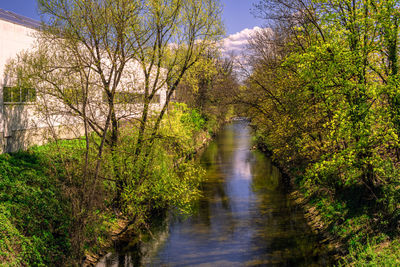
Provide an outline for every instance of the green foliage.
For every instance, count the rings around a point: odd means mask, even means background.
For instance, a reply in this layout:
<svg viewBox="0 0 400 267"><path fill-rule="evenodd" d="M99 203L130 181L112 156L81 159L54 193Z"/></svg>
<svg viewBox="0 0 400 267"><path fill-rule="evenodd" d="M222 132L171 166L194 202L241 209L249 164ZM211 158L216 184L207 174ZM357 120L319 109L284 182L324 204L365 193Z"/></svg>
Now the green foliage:
<svg viewBox="0 0 400 267"><path fill-rule="evenodd" d="M371 241L367 241L367 244L358 243L350 247L348 255L340 262L340 266L400 266L400 256L398 252L400 249L400 245L398 241L391 241L386 238L382 241L382 237L378 237Z"/></svg>
<svg viewBox="0 0 400 267"><path fill-rule="evenodd" d="M130 218L134 218L138 228L142 225L147 223L152 214L157 211L172 208L181 213L187 213L191 210L193 200L197 198L199 194L198 186L202 178L203 170L196 165L194 161L185 159L193 154L199 145L196 136L204 132L205 121L198 111L189 108L184 104L177 103L164 119L159 132L160 137L153 143L154 147L151 152L146 158L140 157L133 162L135 142L130 141L136 139L136 133L129 130L121 136L121 142L118 155L113 155L112 166L108 166L107 171L117 173L124 185L122 196L124 213ZM145 171L141 173L142 166L146 166Z"/></svg>
<svg viewBox="0 0 400 267"><path fill-rule="evenodd" d="M182 83L176 92L176 100L185 104L196 112L203 115L207 125L205 126L211 134L215 133L220 125L234 116L234 105L233 92L237 89L238 85L235 72L233 70L233 59L223 58L218 52L214 51L213 47L209 47L201 56L192 69L187 72L183 78Z"/></svg>
<svg viewBox="0 0 400 267"><path fill-rule="evenodd" d="M199 141L195 139L199 134L199 133L203 131L206 126L206 121L204 117L200 114L198 110L188 108L186 104L182 103L173 103L173 107L164 120L160 130L160 135L168 142L165 142L166 147L168 147L171 152L173 151L179 155L184 156L191 153L195 152L196 144Z"/></svg>
<svg viewBox="0 0 400 267"><path fill-rule="evenodd" d="M198 187L201 180L203 171L191 162L181 163L178 168L174 168L173 163L174 155L169 155L162 146L156 145L156 150L152 155L151 162L146 172L146 180L141 177L133 177L130 181L123 193L124 207L124 212L131 217L136 218L136 223L140 225L147 222L152 213L158 210L164 210L170 208L176 208L179 213L186 213L190 212L193 200L199 196Z"/></svg>
<svg viewBox="0 0 400 267"><path fill-rule="evenodd" d="M1 231L0 241L2 262L12 265L29 265L42 266L57 265L63 263L70 252L68 230L70 223L68 202L63 199L56 180L52 177L47 176L46 167L42 159L44 155L27 152L21 152L16 154L0 156L0 209L2 218L0 225Z"/></svg>
<svg viewBox="0 0 400 267"><path fill-rule="evenodd" d="M29 258L28 254L33 252L33 254L38 254L37 250L31 248L30 244L29 239L22 235L10 219L12 217L10 212L5 206L0 206L0 258L1 266L19 266L23 264L27 264L29 262Z"/></svg>
<svg viewBox="0 0 400 267"><path fill-rule="evenodd" d="M316 207L328 229L347 245L351 259L347 264L362 265L395 265L396 256L390 255L391 249L383 250L383 255L374 254L379 242L367 244L368 239L372 240L381 233L399 236L400 177L398 167L400 160L399 125L399 85L398 81L399 25L398 1L379 1L315 0L306 2L295 0L287 4L279 0L262 0L259 6L261 13L273 18L279 18L273 28L273 34L268 30L260 33L250 42L253 69L239 95L246 105L245 114L250 117L257 133L257 140L274 152L275 159L292 175L305 194ZM295 18L287 14L299 14Z"/></svg>
<svg viewBox="0 0 400 267"><path fill-rule="evenodd" d="M194 131L198 131L203 130L203 129L205 125L205 120L198 110L194 109L193 108L190 112L186 112L181 118L181 122L187 126L193 128Z"/></svg>

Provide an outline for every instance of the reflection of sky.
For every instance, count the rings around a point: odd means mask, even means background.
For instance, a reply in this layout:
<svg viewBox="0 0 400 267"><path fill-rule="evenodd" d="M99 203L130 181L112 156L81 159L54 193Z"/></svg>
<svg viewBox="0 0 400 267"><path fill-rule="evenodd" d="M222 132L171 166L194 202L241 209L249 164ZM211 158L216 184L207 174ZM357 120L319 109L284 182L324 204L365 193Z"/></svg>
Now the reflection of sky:
<svg viewBox="0 0 400 267"><path fill-rule="evenodd" d="M256 233L250 228L252 209L256 208L255 197L251 187L252 180L251 155L248 128L241 125L233 125L218 141L219 145L219 151L215 158L214 164L218 165L219 174L213 168L213 176L222 179L220 183L213 184L209 201L209 219L206 224L204 219L195 217L180 224L172 226L170 238L160 255L161 262L174 262L173 266L190 266L194 265L217 266L241 266L250 258L255 248L251 248L252 236Z"/></svg>
<svg viewBox="0 0 400 267"><path fill-rule="evenodd" d="M248 146L246 146L243 150L243 148L240 144L242 142L239 142L239 147L235 152L232 164L233 169L232 169L234 177L234 179L251 181L252 175L251 171L250 156L250 152L246 150L248 150Z"/></svg>
<svg viewBox="0 0 400 267"><path fill-rule="evenodd" d="M229 159L226 181L226 190L231 200L231 208L236 217L239 217L243 220L249 217L251 202L255 200L251 187L252 178L251 165L251 160L252 154L250 150L250 145L248 136L249 134L247 128L235 126L235 133L236 131L234 146L234 152L232 158Z"/></svg>

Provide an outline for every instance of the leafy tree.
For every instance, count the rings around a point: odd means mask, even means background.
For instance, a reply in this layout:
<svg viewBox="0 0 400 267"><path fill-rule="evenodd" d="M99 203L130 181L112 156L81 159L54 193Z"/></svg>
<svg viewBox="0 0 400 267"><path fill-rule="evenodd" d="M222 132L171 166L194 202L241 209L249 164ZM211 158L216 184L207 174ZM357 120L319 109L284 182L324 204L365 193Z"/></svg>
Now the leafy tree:
<svg viewBox="0 0 400 267"><path fill-rule="evenodd" d="M209 124L219 125L232 115L233 105L233 96L238 86L238 82L233 67L233 59L221 56L214 50L208 50L202 56L200 60L196 62L195 67L186 73L181 84L176 92L175 101L186 103L189 107L197 109L205 116Z"/></svg>
<svg viewBox="0 0 400 267"><path fill-rule="evenodd" d="M250 116L256 128L259 141L274 152L274 157L296 180L309 197L313 198L327 223L334 229L345 221L357 225L370 216L378 217L387 223L368 221L369 226L361 235L349 225L345 238L365 242L366 232L391 231L397 227L399 215L395 207L399 199L399 178L397 166L399 162L398 142L398 1L318 0L262 0L256 6L256 14L266 19L271 27L251 38L249 46L250 52L246 61L251 64L244 85L238 93L238 102L242 104L243 111ZM358 213L367 215L356 217ZM339 213L343 219L336 218Z"/></svg>
<svg viewBox="0 0 400 267"><path fill-rule="evenodd" d="M19 54L18 58L9 64L8 72L9 82L16 81L25 88L37 88L36 115L48 124L60 152L54 154L54 169L62 172L68 197L73 200L72 214L76 228L74 234L77 238L72 245L77 255L81 255L86 233L96 234L94 222L102 217L105 205L113 206L118 214L130 215L130 203L141 204L148 208L153 207L146 194L154 193L151 189L155 182L151 177L160 177L155 171L154 162L170 155L160 155L160 128L172 97L186 73L198 62L205 50L217 43L223 30L220 17L221 9L218 0L168 0L154 1L132 0L38 0L38 6L45 20L37 34L37 43L32 51ZM80 136L84 132L84 140L77 141L74 148L59 141L60 131L66 128ZM158 109L153 103L160 102Z"/></svg>
<svg viewBox="0 0 400 267"><path fill-rule="evenodd" d="M113 149L118 144L119 126L124 119L135 117L139 123L138 137L135 148L136 161L139 157L147 157L150 153L162 119L168 107L171 97L185 74L198 60L207 47L216 42L222 31L220 20L220 8L218 2L211 0L130 1L126 0L110 1L88 1L65 0L61 1L38 1L40 9L45 16L49 18L38 35L38 44L35 52L23 55L18 63L13 65L19 79L38 89L41 112L45 112L47 117L56 114L65 114L74 121L83 121L87 144L89 132L94 132L99 138L98 158L94 180L96 182L105 145ZM165 96L160 96L162 103L158 114L152 123L149 119L152 114L151 104L164 87L168 88ZM121 97L121 92L128 94L143 93L142 103L132 108L131 97ZM146 164L138 169L141 176L145 171ZM119 181L119 186L122 190L126 181ZM145 137L146 132L150 137Z"/></svg>

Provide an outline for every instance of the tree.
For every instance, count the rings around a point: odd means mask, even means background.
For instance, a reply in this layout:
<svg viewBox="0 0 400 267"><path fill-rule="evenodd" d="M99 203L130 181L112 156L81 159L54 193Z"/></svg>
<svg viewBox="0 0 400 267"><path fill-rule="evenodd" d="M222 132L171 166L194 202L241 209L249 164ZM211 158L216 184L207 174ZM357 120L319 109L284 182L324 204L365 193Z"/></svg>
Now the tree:
<svg viewBox="0 0 400 267"><path fill-rule="evenodd" d="M140 187L151 174L147 172L155 140L159 137L158 132L172 96L187 71L192 68L206 49L218 42L223 30L220 17L221 8L218 0L156 0L152 1L134 0L38 0L39 8L46 20L37 34L37 43L34 50L23 53L9 65L9 77L18 80L18 84L27 88L37 88L37 114L50 125L57 141L59 125L67 125L81 133L79 127L83 125L85 152L85 157L81 165L76 165L73 171L79 177L76 188L78 192L72 197L78 204L75 214L80 228L90 220L89 214L93 211L94 200L104 193L101 181L110 181L115 187L113 205L124 212L125 203L133 197L131 189ZM126 151L121 143L121 129L130 129L133 134L129 146L134 151ZM134 165L131 172L125 173L123 165ZM158 109L152 103L157 100L162 104ZM70 164L70 159L66 158L64 164ZM80 239L75 246L81 246Z"/></svg>
<svg viewBox="0 0 400 267"><path fill-rule="evenodd" d="M277 157L286 161L303 160L310 171L309 182L328 187L340 188L345 185L360 183L370 197L376 199L382 185L391 179L392 168L382 169L382 165L393 166L395 160L389 156L397 145L397 87L397 40L398 36L397 17L398 1L311 1L295 0L291 1L265 0L256 5L257 14L268 20L273 30L272 34L260 34L251 41L250 47L254 54L252 61L252 73L248 76L247 83L252 93L242 97L254 113L261 114L263 129L267 129L269 143L276 151ZM382 147L383 142L389 144L387 148ZM258 99L262 101L252 101L252 97ZM255 116L254 120L261 120Z"/></svg>
<svg viewBox="0 0 400 267"><path fill-rule="evenodd" d="M112 149L117 145L120 122L138 112L137 107L128 109L128 105L118 105L130 101L120 96L122 91L128 93L144 93L139 110L139 128L135 155L147 157L171 98L186 71L196 63L205 49L217 41L222 32L220 17L221 8L216 0L186 0L140 1L123 0L113 1L83 1L73 0L51 1L38 0L39 8L48 19L39 33L37 51L24 56L20 64L27 82L37 87L46 111L50 109L47 100L48 95L62 103L62 111L83 121L86 133L93 131L101 139L97 157L101 158L104 144ZM151 104L163 87L167 88L165 99L154 123L150 126ZM150 132L150 138L145 140L145 131ZM57 102L52 108L61 111Z"/></svg>
<svg viewBox="0 0 400 267"><path fill-rule="evenodd" d="M199 110L206 118L211 123L218 125L226 121L227 117L232 109L232 99L238 85L235 73L233 69L233 58L223 57L217 53L215 49L211 49L202 55L201 59L196 63L194 68L187 72L183 78L183 81L176 92L175 97L176 101L185 103L190 107Z"/></svg>

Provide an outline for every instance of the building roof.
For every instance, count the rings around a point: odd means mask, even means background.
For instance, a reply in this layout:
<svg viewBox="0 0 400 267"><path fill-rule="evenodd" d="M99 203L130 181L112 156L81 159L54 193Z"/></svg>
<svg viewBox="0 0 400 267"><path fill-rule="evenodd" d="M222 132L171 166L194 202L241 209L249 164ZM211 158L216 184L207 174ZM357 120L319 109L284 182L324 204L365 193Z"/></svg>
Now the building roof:
<svg viewBox="0 0 400 267"><path fill-rule="evenodd" d="M40 22L30 18L14 13L10 11L4 10L0 8L0 19L24 26L31 28L37 29L38 28L42 25L41 24Z"/></svg>

